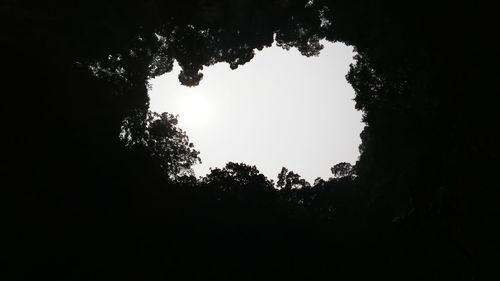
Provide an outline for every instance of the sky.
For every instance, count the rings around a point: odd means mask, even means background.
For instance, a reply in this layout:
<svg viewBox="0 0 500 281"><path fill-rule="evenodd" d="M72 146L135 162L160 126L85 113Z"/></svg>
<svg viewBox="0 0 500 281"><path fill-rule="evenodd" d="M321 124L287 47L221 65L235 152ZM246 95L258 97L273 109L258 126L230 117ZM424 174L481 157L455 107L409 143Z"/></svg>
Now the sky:
<svg viewBox="0 0 500 281"><path fill-rule="evenodd" d="M222 167L229 161L254 165L269 179L275 180L282 167L286 167L312 183L318 176L327 179L332 176L330 169L334 164L341 162L355 163L359 155L360 134L364 125L361 121L362 113L354 109L354 91L345 78L354 55L353 48L340 43L331 43L324 41L325 47L319 56L306 58L295 49L287 50L274 46L256 52L255 57L248 63L234 70L230 69L228 64L220 63L203 69L204 78L197 87L188 87L181 85L177 77L181 68L176 64L171 72L151 80L150 101L150 110L158 112L167 112L179 115L179 127L185 131L199 152L203 163L193 166L196 176L205 176L211 168Z"/></svg>

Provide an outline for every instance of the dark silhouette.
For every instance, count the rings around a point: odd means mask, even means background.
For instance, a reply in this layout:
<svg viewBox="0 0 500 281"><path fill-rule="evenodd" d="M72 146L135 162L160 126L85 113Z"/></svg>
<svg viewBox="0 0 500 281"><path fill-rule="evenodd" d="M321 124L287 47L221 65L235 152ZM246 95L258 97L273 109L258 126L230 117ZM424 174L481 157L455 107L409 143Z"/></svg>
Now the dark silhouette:
<svg viewBox="0 0 500 281"><path fill-rule="evenodd" d="M351 177L355 175L355 171L353 166L350 163L342 162L335 165L331 168L331 171L335 178Z"/></svg>
<svg viewBox="0 0 500 281"><path fill-rule="evenodd" d="M55 1L7 0L0 2L2 76L2 137L3 141L2 230L2 280L127 280L200 279L261 280L265 279L342 280L498 280L499 231L498 182L499 145L496 137L497 103L497 10L487 3L439 3L435 1L283 0L158 1L118 0ZM224 61L233 69L252 60L255 51L276 43L285 49L296 48L307 57L320 53L323 39L354 45L358 56L346 77L355 90L356 108L363 111L366 126L362 133L361 156L353 166L342 163L332 167L333 179L315 181L312 186L284 168L277 181L278 189L253 166L231 163L198 181L188 170L199 156L170 114L155 116L148 112L148 79L171 71L175 59L183 69L178 79L188 87L202 83L202 68ZM174 150L168 144L173 138Z"/></svg>
<svg viewBox="0 0 500 281"><path fill-rule="evenodd" d="M126 118L124 121L120 137L126 147L137 150L143 149L147 150L151 157L164 172L165 176L170 180L174 180L180 177L186 177L193 176L194 173L191 167L202 160L198 157L199 152L194 149L193 143L190 143L186 133L177 127L178 122L177 117L171 114L167 113L158 114L153 112L147 112L146 116L140 114Z"/></svg>

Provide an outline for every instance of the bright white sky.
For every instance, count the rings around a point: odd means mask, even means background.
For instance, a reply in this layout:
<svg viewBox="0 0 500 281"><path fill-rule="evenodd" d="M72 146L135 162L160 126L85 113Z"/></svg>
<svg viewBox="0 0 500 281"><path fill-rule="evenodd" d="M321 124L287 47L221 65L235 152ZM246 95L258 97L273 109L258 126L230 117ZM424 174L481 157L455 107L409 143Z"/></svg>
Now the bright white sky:
<svg viewBox="0 0 500 281"><path fill-rule="evenodd" d="M345 79L353 56L353 48L341 44L324 42L325 47L318 57L304 57L295 49L287 51L275 46L257 52L253 60L235 70L231 70L227 64L220 63L203 70L204 77L199 86L190 88L181 85L177 78L180 68L176 64L172 72L150 81L152 88L150 92L150 110L158 112L168 112L179 115L179 127L186 131L191 141L199 152L203 163L194 167L197 176L204 176L209 172L209 168L222 167L230 161L256 165L258 169L270 179L275 180L283 165L312 183L317 176L326 179L332 176L330 169L335 163L348 162L354 164L359 155L358 147L361 141L359 135L364 125L361 121L362 114L354 109L354 91Z"/></svg>

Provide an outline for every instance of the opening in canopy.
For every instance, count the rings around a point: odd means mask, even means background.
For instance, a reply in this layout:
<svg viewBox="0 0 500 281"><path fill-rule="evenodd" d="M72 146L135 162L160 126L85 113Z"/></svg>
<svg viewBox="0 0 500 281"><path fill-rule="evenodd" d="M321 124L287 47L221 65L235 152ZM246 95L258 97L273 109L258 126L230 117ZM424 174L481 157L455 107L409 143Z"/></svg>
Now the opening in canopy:
<svg viewBox="0 0 500 281"><path fill-rule="evenodd" d="M222 167L229 161L256 165L261 172L271 179L275 179L283 166L294 171L312 183L316 177L328 178L332 176L330 168L335 164L341 162L355 163L359 155L358 147L361 142L359 135L364 125L361 121L362 113L354 109L354 91L345 78L354 55L353 48L340 43L322 42L325 46L318 57L303 57L295 48L288 51L274 45L256 53L255 59L233 71L227 64L220 63L203 70L204 76L203 80L197 87L185 87L179 83L177 76L181 68L176 64L172 72L151 80L150 107L152 111L179 114L179 126L186 131L190 139L201 153L202 163L194 167L197 176L203 176L209 172L209 167Z"/></svg>

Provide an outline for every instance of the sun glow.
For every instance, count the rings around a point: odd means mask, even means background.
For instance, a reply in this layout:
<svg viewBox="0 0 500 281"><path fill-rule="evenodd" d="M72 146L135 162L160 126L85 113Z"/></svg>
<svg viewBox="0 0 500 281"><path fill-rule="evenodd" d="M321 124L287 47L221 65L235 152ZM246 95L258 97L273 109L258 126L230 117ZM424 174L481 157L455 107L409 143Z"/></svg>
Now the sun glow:
<svg viewBox="0 0 500 281"><path fill-rule="evenodd" d="M190 91L182 94L180 98L179 107L179 121L187 127L194 128L202 128L206 126L210 121L212 114L212 110L210 101L207 96L203 93L196 91Z"/></svg>

